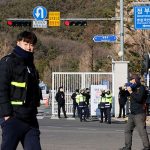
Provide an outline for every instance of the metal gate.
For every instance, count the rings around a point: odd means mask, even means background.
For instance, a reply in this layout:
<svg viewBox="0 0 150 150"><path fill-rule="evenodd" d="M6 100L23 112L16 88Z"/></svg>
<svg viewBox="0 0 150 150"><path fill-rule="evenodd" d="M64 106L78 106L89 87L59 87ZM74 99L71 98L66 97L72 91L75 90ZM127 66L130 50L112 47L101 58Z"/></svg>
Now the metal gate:
<svg viewBox="0 0 150 150"><path fill-rule="evenodd" d="M71 98L72 93L77 89L90 88L91 85L107 84L107 85L112 92L113 92L113 74L109 72L104 73L90 72L53 72L52 75L52 115L58 114L57 113L58 109L56 100L55 99L56 92L57 92L59 87L62 86L63 86L64 91L65 95L65 100L66 104L65 109L66 107L66 112L68 115L72 115L72 112L73 102Z"/></svg>

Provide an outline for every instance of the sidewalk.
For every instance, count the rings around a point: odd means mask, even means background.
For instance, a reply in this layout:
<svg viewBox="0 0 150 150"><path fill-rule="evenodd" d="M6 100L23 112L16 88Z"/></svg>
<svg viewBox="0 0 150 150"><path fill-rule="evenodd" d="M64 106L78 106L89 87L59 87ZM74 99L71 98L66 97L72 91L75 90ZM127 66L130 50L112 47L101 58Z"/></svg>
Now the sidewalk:
<svg viewBox="0 0 150 150"><path fill-rule="evenodd" d="M112 117L112 121L113 120L120 122L127 122L128 118L129 117L124 118L120 118ZM146 125L149 126L150 126L150 116L147 116L146 121Z"/></svg>

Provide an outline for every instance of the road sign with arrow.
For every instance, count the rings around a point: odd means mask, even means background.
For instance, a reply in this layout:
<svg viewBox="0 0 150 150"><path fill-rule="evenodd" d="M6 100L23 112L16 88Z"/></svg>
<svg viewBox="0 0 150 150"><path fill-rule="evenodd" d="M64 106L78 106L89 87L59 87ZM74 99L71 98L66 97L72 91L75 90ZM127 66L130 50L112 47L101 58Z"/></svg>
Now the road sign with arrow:
<svg viewBox="0 0 150 150"><path fill-rule="evenodd" d="M34 16L35 20L33 20L33 28L47 28L47 21L45 21L45 19L47 16L47 11L45 7L41 6L38 6L34 8L33 11L33 18Z"/></svg>
<svg viewBox="0 0 150 150"><path fill-rule="evenodd" d="M116 35L97 35L93 37L93 41L96 42L116 42L117 38Z"/></svg>

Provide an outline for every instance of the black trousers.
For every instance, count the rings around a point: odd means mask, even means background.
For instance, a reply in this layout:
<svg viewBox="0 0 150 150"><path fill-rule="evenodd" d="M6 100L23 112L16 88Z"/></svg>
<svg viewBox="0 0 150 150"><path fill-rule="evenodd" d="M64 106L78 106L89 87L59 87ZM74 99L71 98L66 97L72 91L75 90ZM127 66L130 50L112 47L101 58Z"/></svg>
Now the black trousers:
<svg viewBox="0 0 150 150"><path fill-rule="evenodd" d="M58 102L58 116L60 119L60 115L61 109L61 107L65 118L67 117L66 114L65 108L65 104L59 104Z"/></svg>
<svg viewBox="0 0 150 150"><path fill-rule="evenodd" d="M105 123L107 120L107 116L106 109L105 108L101 108L100 110L101 118L101 122L103 122L103 119L105 115Z"/></svg>
<svg viewBox="0 0 150 150"><path fill-rule="evenodd" d="M119 117L121 117L122 116L122 112L123 110L123 117L125 117L125 105L119 105Z"/></svg>
<svg viewBox="0 0 150 150"><path fill-rule="evenodd" d="M80 121L84 120L85 122L86 118L86 106L79 106L79 111L80 117Z"/></svg>
<svg viewBox="0 0 150 150"><path fill-rule="evenodd" d="M103 119L105 115L105 122L108 122L106 121L111 122L111 107L108 108L102 108L100 109L101 117L101 122L103 122Z"/></svg>
<svg viewBox="0 0 150 150"><path fill-rule="evenodd" d="M88 119L90 116L90 111L88 106L87 104L86 111L86 118Z"/></svg>
<svg viewBox="0 0 150 150"><path fill-rule="evenodd" d="M148 150L150 149L150 145L147 132L145 126L145 122L146 116L143 112L143 114L139 114L135 115L129 114L128 119L128 121L125 128L125 145L126 149L129 149L130 150L132 145L132 137L134 128L136 127L139 134L142 140L144 148L144 150Z"/></svg>
<svg viewBox="0 0 150 150"><path fill-rule="evenodd" d="M74 118L77 110L78 116L79 118L79 110L78 105L79 104L75 103L73 105L73 116Z"/></svg>
<svg viewBox="0 0 150 150"><path fill-rule="evenodd" d="M19 143L20 141L22 145L24 149L25 150L41 150L40 139L40 132L37 126L37 121L35 118L35 127L32 123L33 126L18 119L14 117L10 118L1 124L2 132L2 137L1 150L16 150Z"/></svg>

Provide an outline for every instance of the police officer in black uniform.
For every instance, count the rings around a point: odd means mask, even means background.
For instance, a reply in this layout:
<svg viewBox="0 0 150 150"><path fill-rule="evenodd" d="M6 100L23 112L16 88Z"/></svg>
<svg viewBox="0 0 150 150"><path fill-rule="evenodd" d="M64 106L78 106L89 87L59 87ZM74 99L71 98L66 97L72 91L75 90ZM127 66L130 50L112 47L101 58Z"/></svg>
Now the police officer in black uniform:
<svg viewBox="0 0 150 150"><path fill-rule="evenodd" d="M86 99L85 102L86 100L86 106L87 104L86 109L86 118L88 119L90 115L89 107L90 101L91 95L90 97L90 92L89 88L86 88L84 94L84 95Z"/></svg>
<svg viewBox="0 0 150 150"><path fill-rule="evenodd" d="M58 88L58 92L57 92L55 97L57 102L58 102L58 118L62 118L60 117L61 107L65 118L67 118L66 112L65 109L65 96L62 85L61 87Z"/></svg>
<svg viewBox="0 0 150 150"><path fill-rule="evenodd" d="M71 117L75 118L76 110L78 114L78 118L79 116L79 112L78 103L76 101L76 97L79 93L79 89L76 89L74 93L71 95L71 99L73 100L73 116Z"/></svg>
<svg viewBox="0 0 150 150"><path fill-rule="evenodd" d="M25 150L41 150L40 139L40 134L38 122L36 116L37 112L37 108L40 104L40 99L42 99L41 92L39 86L39 80L38 73L33 62L33 57L34 47L37 41L36 35L32 32L25 31L20 33L17 37L17 45L10 54L1 59L0 64L0 73L1 71L0 79L0 122L2 129L2 139L1 150L16 150L19 142L21 142Z"/></svg>
<svg viewBox="0 0 150 150"><path fill-rule="evenodd" d="M128 95L129 95L127 91L126 92L125 87L119 87L118 102L119 100L119 114L118 118L121 118L122 116L122 110L123 112L123 118L125 118L125 107L127 100Z"/></svg>

